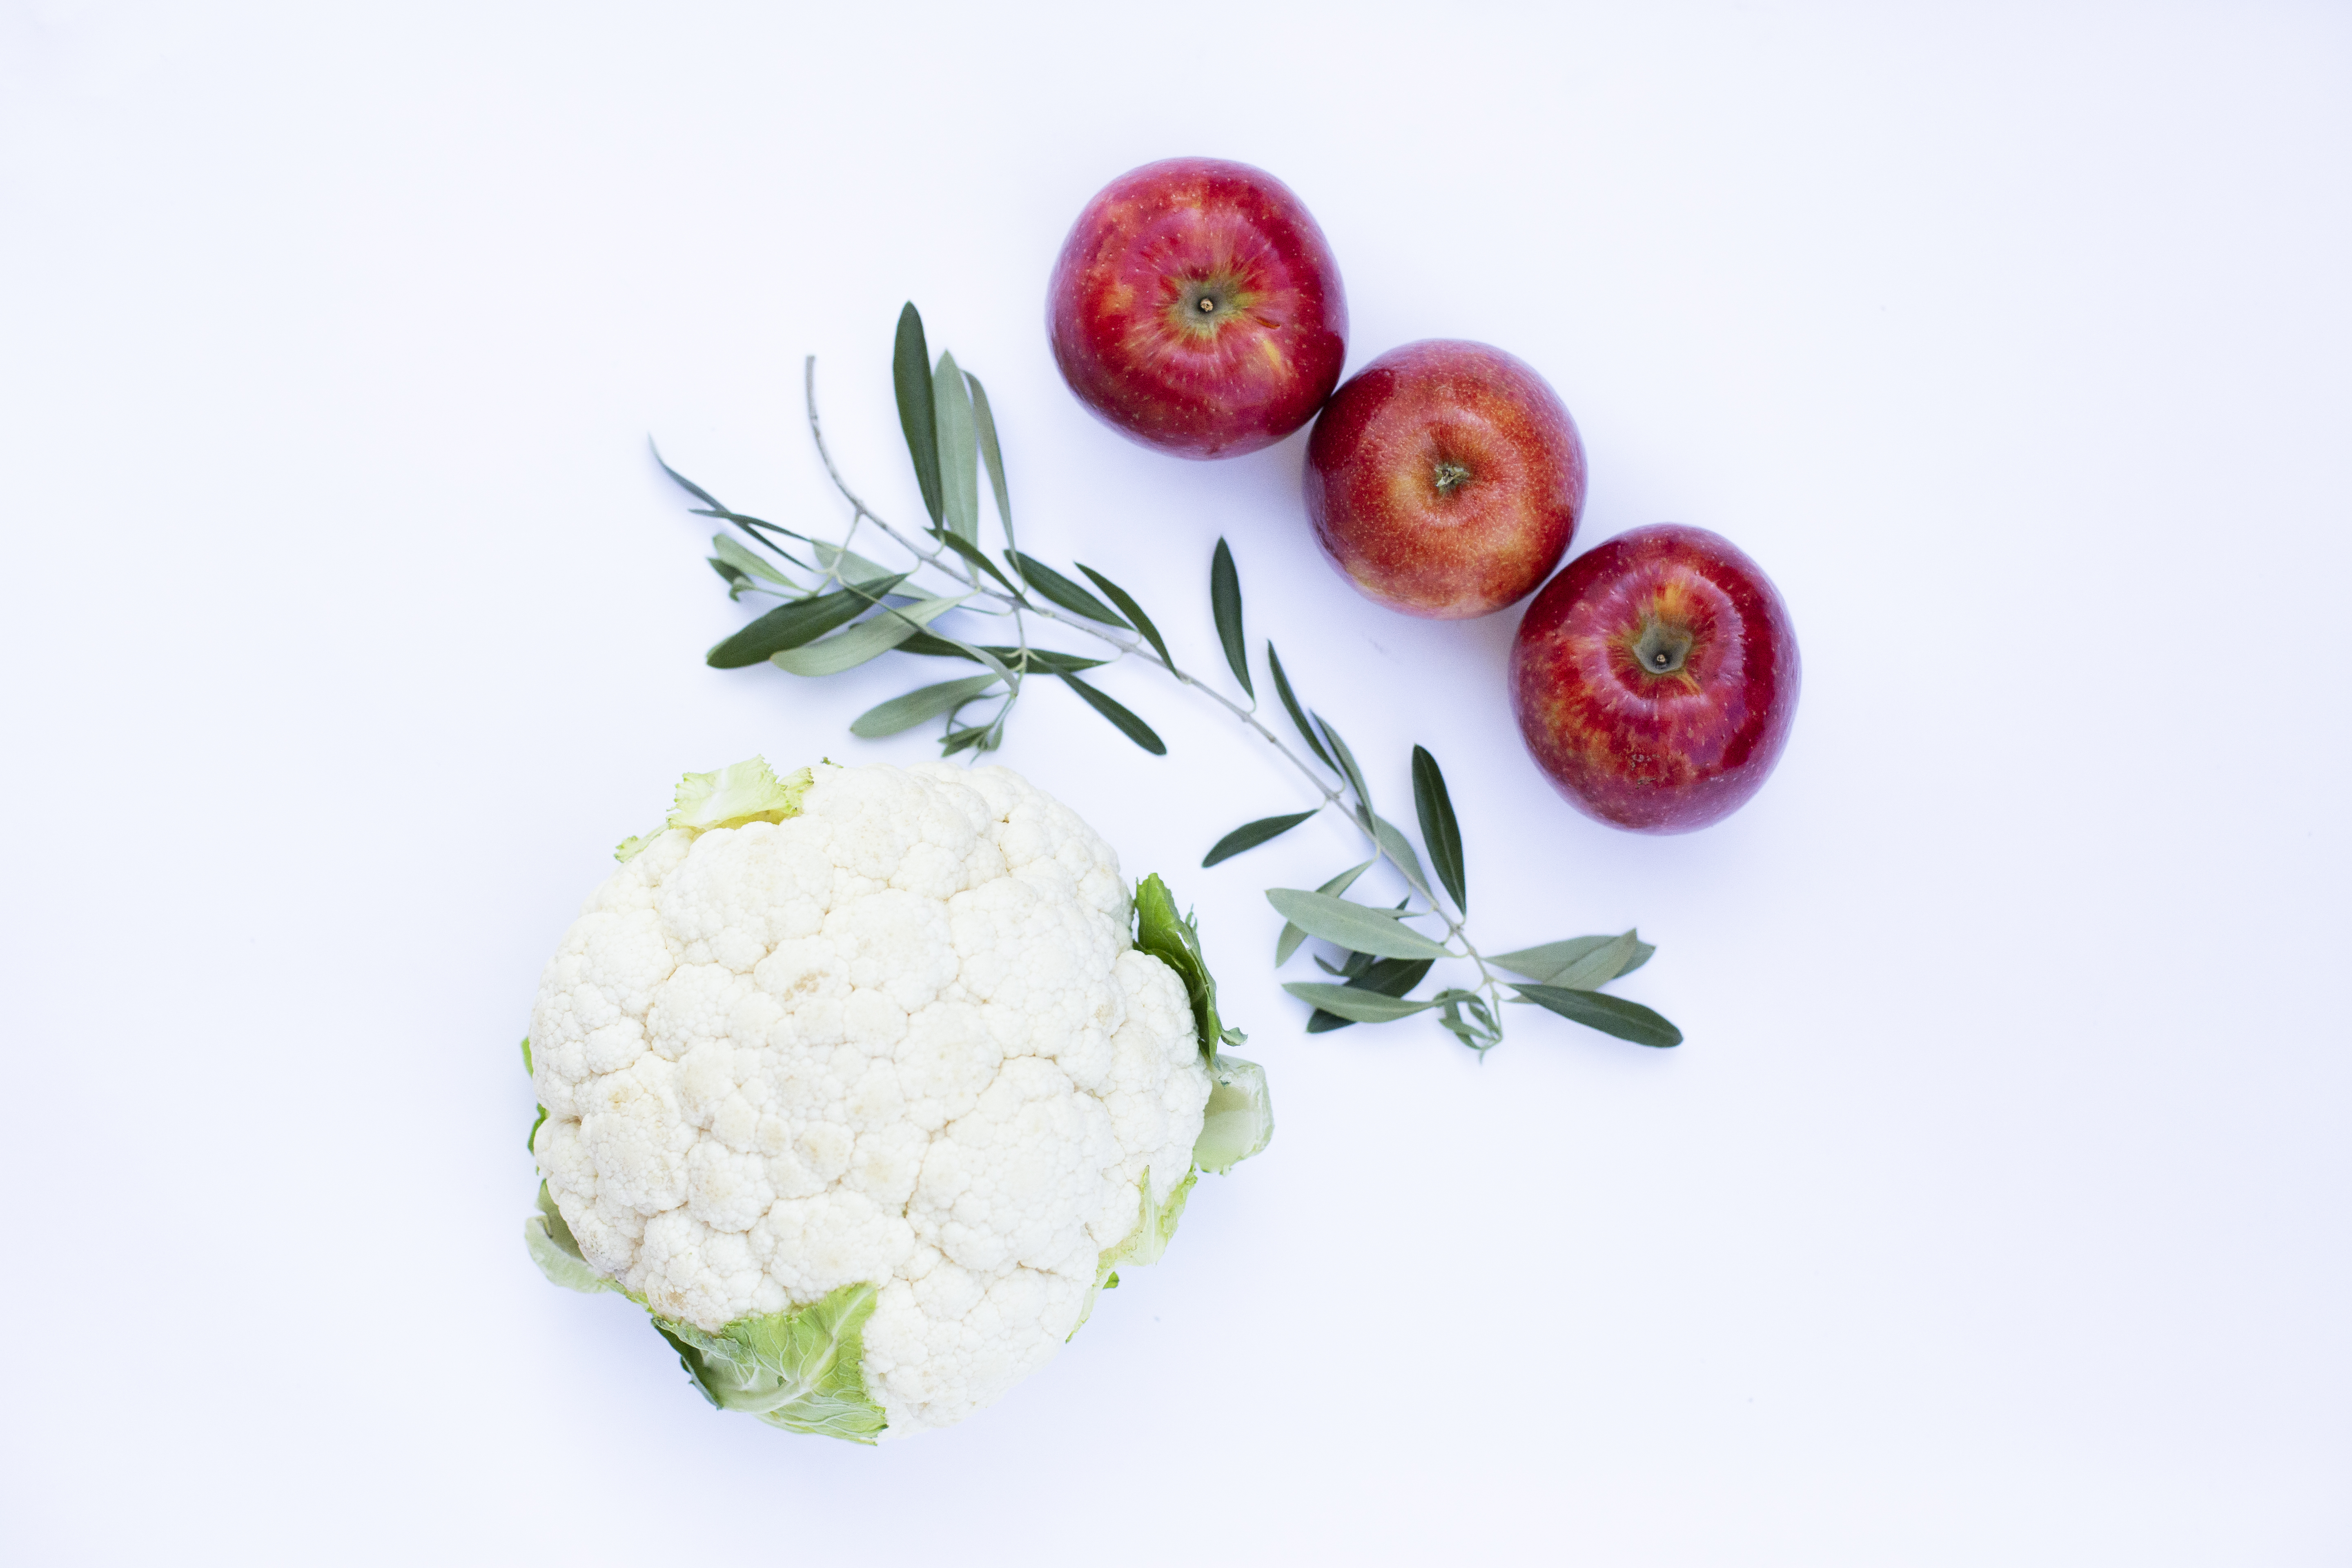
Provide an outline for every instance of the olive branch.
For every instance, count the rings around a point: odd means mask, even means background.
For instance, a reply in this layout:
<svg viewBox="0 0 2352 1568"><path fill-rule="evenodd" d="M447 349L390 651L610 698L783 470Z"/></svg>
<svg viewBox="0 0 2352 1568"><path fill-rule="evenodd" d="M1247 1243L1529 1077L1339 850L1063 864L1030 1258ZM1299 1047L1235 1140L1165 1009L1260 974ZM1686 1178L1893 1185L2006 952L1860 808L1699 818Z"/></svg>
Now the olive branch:
<svg viewBox="0 0 2352 1568"><path fill-rule="evenodd" d="M1645 963L1655 950L1634 932L1580 937L1487 956L1469 938L1463 836L1437 760L1416 744L1412 764L1416 816L1430 869L1403 831L1376 812L1360 767L1336 726L1300 702L1270 638L1264 647L1266 673L1304 751L1263 721L1244 628L1239 573L1223 537L1210 561L1210 612L1241 702L1177 664L1151 617L1126 589L1082 562L1073 563L1097 593L1019 549L994 418L982 384L945 352L932 361L919 313L908 303L898 323L892 367L898 409L929 524L912 532L878 515L845 480L826 444L816 404L814 355L803 363L809 432L829 479L851 509L850 522L837 542L732 510L653 453L663 472L702 504L689 510L736 529L713 535L709 563L736 601L756 594L780 602L709 650L707 663L725 669L767 663L805 679L837 674L890 652L969 661L982 672L918 688L868 710L851 723L852 733L870 740L939 721L942 755L993 751L1031 676L1055 678L1144 752L1164 756L1167 746L1144 720L1082 675L1124 659L1152 666L1220 708L1286 759L1320 799L1307 809L1247 822L1219 839L1201 863L1211 868L1334 809L1362 835L1371 857L1313 889L1271 889L1265 896L1286 921L1274 954L1279 969L1311 935L1336 946L1338 962L1314 957L1331 980L1288 982L1284 988L1314 1006L1309 1033L1430 1014L1465 1046L1482 1054L1502 1039L1502 1005L1524 1001L1617 1037L1661 1048L1680 1044L1681 1032L1656 1012L1599 989ZM1411 890L1392 909L1347 898L1359 879L1385 860ZM1009 641L965 642L937 625L950 611L998 619ZM1091 637L1103 657L1032 646L1032 619ZM1443 960L1472 963L1476 984L1410 995ZM981 545L979 478L983 468L1003 541L1000 564ZM854 548L864 528L912 562L903 567L880 564ZM1406 922L1433 918L1445 929L1435 938ZM967 723L964 710L992 701L993 710Z"/></svg>

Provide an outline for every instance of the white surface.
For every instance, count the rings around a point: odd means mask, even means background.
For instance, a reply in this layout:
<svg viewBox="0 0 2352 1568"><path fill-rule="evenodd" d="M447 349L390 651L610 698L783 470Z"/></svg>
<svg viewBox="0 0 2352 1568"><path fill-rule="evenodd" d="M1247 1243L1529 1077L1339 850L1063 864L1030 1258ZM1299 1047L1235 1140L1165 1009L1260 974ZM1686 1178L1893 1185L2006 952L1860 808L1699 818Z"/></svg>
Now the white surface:
<svg viewBox="0 0 2352 1568"><path fill-rule="evenodd" d="M0 1553L25 1562L488 1559L905 1562L1570 1560L1608 1563L2326 1563L2352 1552L2344 679L2347 390L2347 16L2327 5L1717 9L944 12L806 13L8 5L0 22L0 515L6 519L7 975ZM1198 905L1231 1008L1271 1071L1281 1131L1266 1156L1202 1192L1166 1264L1137 1274L1048 1371L962 1428L869 1453L709 1413L631 1308L550 1289L523 1257L530 1097L514 1051L539 967L616 838L653 821L677 773L745 755L915 758L927 742L856 742L848 718L939 668L898 658L821 685L698 662L736 622L644 437L735 505L811 526L839 522L799 423L799 357L814 351L838 454L877 506L915 511L886 377L892 318L907 296L995 395L1025 545L1126 580L1199 667L1214 668L1204 563L1220 531L1234 541L1250 610L1402 815L1412 741L1446 763L1467 828L1475 931L1498 947L1639 922L1660 956L1623 986L1689 1032L1664 1056L1530 1016L1483 1067L1422 1024L1306 1037L1265 960L1278 924L1258 889L1318 879L1355 858L1337 826L1199 871L1214 837L1301 795L1205 709L1126 670L1104 682L1162 728L1173 755L1148 759L1056 690L1024 707L1005 753ZM1302 441L1220 466L1160 460L1096 426L1057 384L1041 331L1043 279L1069 217L1112 174L1180 151L1242 157L1279 173L1323 222L1346 274L1355 364L1412 337L1486 338L1541 367L1581 422L1594 479L1581 544L1662 517L1720 529L1775 574L1803 638L1805 700L1779 776L1727 825L1680 840L1620 837L1570 814L1521 757L1498 677L1512 623L1412 625L1359 602L1312 554L1295 496Z"/></svg>

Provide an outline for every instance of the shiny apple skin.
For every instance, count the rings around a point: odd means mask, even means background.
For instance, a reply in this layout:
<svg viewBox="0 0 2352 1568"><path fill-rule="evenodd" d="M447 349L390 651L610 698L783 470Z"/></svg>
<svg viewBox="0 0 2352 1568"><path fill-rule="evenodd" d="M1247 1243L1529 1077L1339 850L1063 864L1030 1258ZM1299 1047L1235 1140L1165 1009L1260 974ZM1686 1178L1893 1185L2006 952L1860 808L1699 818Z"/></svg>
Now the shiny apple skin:
<svg viewBox="0 0 2352 1568"><path fill-rule="evenodd" d="M1057 365L1080 402L1116 430L1156 449L1193 459L1238 456L1273 444L1307 424L1336 386L1346 356L1347 309L1339 270L1324 236L1303 205L1278 179L1246 164L1181 157L1144 165L1115 180L1091 200L1074 224L1053 270L1046 308L1049 340ZM1187 310L1201 297L1213 298L1217 310L1205 318Z"/></svg>
<svg viewBox="0 0 2352 1568"><path fill-rule="evenodd" d="M1664 523L1629 531L1579 557L1542 589L1527 611L1514 642L1507 675L1515 715L1535 763L1570 803L1600 822L1638 832L1672 835L1718 822L1750 798L1775 767L1788 739L1799 697L1801 668L1797 640L1784 602L1764 571L1729 542L1703 529ZM1667 643L1686 636L1687 649L1675 675L1651 674L1634 654L1645 633Z"/></svg>
<svg viewBox="0 0 2352 1568"><path fill-rule="evenodd" d="M1539 373L1505 351L1466 341L1427 340L1383 353L1349 379L1324 407L1310 436L1303 482L1307 515L1326 556L1361 593L1391 609L1430 618L1458 619L1488 615L1534 592L1569 548L1585 500L1586 465L1580 437L1566 407Z"/></svg>

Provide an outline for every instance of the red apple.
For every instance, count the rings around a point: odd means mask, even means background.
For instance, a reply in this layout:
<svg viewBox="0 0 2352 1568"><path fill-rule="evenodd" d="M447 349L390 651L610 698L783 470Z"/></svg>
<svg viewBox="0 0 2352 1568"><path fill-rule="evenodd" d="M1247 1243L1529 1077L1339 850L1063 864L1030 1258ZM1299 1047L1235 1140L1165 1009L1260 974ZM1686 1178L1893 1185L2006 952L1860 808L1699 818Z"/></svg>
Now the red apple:
<svg viewBox="0 0 2352 1568"><path fill-rule="evenodd" d="M1293 194L1274 176L1242 163L1186 157L1148 164L1119 177L1097 195L1079 216L1063 247L1049 285L1047 327L1055 362L1078 399L1107 424L1145 445L1186 458L1234 457L1268 446L1303 426L1329 395L1345 360L1347 312L1338 268L1319 227Z"/></svg>
<svg viewBox="0 0 2352 1568"><path fill-rule="evenodd" d="M1395 610L1433 618L1466 618L1489 614L1531 593L1556 566L1572 538L1585 493L1585 462L1580 437L1567 409L1541 376L1516 356L1477 342L1431 339L1381 354L1348 381L1323 408L1309 440L1304 482L1307 510L1326 556L1367 596Z"/></svg>
<svg viewBox="0 0 2352 1568"><path fill-rule="evenodd" d="M1798 647L1787 610L1774 585L1754 562L1723 538L1706 530L1670 524L1633 529L1582 554L1546 585L1529 607L1516 636L1509 665L1510 692L1523 738L1538 766L1570 803L1599 821L1636 831L1674 834L1709 826L1746 803L1774 768L1789 734L1801 684Z"/></svg>

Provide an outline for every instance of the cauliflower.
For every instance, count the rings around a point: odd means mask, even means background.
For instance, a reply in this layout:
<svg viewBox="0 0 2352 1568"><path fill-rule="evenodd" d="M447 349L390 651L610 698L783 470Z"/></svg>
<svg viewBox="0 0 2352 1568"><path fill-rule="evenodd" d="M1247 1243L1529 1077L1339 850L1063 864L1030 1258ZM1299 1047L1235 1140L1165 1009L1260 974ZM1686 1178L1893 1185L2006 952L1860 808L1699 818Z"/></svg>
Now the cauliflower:
<svg viewBox="0 0 2352 1568"><path fill-rule="evenodd" d="M544 1182L525 1240L550 1279L580 1290L616 1289L645 1307L709 1399L784 1427L870 1442L960 1421L1043 1365L1075 1331L1121 1265L1154 1261L1169 1241L1200 1167L1222 1173L1266 1144L1272 1125L1261 1069L1229 1056L1194 931L1155 876L1130 900L1111 850L1074 813L1005 768L818 766L781 780L759 759L684 780L665 826L619 847L620 868L592 895L543 973L523 1054L542 1108L530 1141Z"/></svg>

